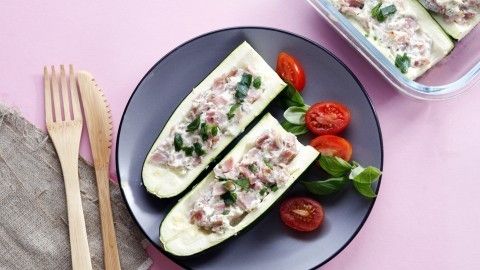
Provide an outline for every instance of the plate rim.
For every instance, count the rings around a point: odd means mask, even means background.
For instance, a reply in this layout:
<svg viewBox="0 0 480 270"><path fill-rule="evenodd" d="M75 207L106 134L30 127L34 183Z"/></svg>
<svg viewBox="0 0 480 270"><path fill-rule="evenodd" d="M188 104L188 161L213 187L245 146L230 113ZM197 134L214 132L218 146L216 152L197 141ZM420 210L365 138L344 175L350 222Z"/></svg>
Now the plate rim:
<svg viewBox="0 0 480 270"><path fill-rule="evenodd" d="M126 206L136 225L151 244L165 256L179 266L185 269L192 269L182 263L174 256L165 251L156 243L152 240L141 226L133 212L127 200L122 186L122 182L120 174L118 157L119 155L119 141L123 123L126 112L132 100L140 86L143 82L155 68L169 56L178 50L194 41L216 33L235 30L251 29L272 31L281 33L301 39L313 45L326 53L339 63L353 78L360 88L367 100L374 117L380 144L380 169L383 173L384 160L384 153L383 138L380 124L377 113L370 98L363 85L357 77L348 66L328 49L314 41L308 38L298 34L278 28L261 26L237 26L235 27L228 27L210 31L192 38L180 44L160 58L145 74L139 82L130 96L123 110L116 137L115 162L116 175L121 194ZM379 193L383 174L382 174L377 183L376 191L377 197L372 199L369 208L361 222L349 239L335 252L322 262L308 269L312 270L316 269L326 264L343 251L353 240L358 234L365 224L374 206Z"/></svg>

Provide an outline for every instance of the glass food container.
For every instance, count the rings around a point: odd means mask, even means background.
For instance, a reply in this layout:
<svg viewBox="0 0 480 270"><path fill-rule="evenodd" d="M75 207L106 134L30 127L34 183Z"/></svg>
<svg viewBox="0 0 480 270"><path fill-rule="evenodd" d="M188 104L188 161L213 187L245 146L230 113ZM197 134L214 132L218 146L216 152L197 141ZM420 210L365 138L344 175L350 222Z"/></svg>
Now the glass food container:
<svg viewBox="0 0 480 270"><path fill-rule="evenodd" d="M480 25L477 25L465 38L458 42L455 42L455 47L451 53L436 65L419 78L414 81L407 78L371 43L367 40L365 36L354 27L345 16L340 13L328 0L307 0L332 26L382 74L393 86L401 92L407 95L418 99L427 100L438 100L447 99L458 95L473 86L480 77Z"/></svg>

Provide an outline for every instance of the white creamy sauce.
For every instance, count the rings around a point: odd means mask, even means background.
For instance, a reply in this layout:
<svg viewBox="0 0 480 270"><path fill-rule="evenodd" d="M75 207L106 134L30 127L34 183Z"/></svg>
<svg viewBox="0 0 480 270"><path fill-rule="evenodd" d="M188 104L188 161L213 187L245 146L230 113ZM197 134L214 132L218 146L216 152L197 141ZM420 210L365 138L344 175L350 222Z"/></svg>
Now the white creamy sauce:
<svg viewBox="0 0 480 270"><path fill-rule="evenodd" d="M262 83L258 89L254 86L253 81L257 78L261 79L252 68L248 67L242 70L236 68L214 80L213 84L208 90L201 93L197 96L181 122L174 126L169 132L169 136L160 143L148 161L152 164L165 167L176 170L179 174L184 174L190 169L202 163L202 152L206 153L214 149L222 136L235 136L237 131L238 126L242 117L250 112L252 104L260 99L265 90ZM237 87L245 74L252 75L252 82L245 97L240 99L236 97ZM197 119L199 126L193 131L189 131L188 126ZM175 136L181 137L181 149L175 148ZM235 104L239 104L237 108L230 114L229 113ZM204 127L202 134L202 126Z"/></svg>
<svg viewBox="0 0 480 270"><path fill-rule="evenodd" d="M397 56L407 55L410 59L411 66L421 68L431 64L433 40L420 28L416 18L410 11L405 2L401 0L386 0L382 1L382 8L395 4L396 12L387 16L383 22L379 21L372 16L372 9L381 2L377 0L336 0L331 2L337 7L340 12L356 21L364 30L367 36L386 48L387 57L394 61Z"/></svg>
<svg viewBox="0 0 480 270"><path fill-rule="evenodd" d="M253 146L239 160L235 161L231 157L219 164L213 169L216 180L211 183L194 202L190 212L191 222L206 230L222 234L227 228L234 226L249 212L256 209L261 203L263 199L270 192L275 192L279 187L283 187L289 178L287 167L298 153L296 137L291 134L283 135L269 129L260 135Z"/></svg>

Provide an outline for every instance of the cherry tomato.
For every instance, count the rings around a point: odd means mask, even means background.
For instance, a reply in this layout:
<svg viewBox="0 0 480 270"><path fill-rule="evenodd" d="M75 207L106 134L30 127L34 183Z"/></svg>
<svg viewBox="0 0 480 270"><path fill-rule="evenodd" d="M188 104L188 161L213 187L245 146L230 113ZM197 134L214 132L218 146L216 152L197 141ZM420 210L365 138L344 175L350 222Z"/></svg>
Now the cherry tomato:
<svg viewBox="0 0 480 270"><path fill-rule="evenodd" d="M282 203L280 209L280 216L285 225L293 229L298 231L307 232L312 231L320 227L323 221L324 217L324 212L322 207L319 202L309 198L305 197L295 197L287 200Z"/></svg>
<svg viewBox="0 0 480 270"><path fill-rule="evenodd" d="M304 70L300 63L297 59L285 52L280 52L278 56L276 70L277 72L284 81L288 82L294 86L297 91L302 91L305 85L305 75Z"/></svg>
<svg viewBox="0 0 480 270"><path fill-rule="evenodd" d="M333 135L323 135L319 136L311 141L310 144L313 147L323 155L336 156L348 161L351 159L352 153L352 147L350 143L345 139L341 137Z"/></svg>
<svg viewBox="0 0 480 270"><path fill-rule="evenodd" d="M310 107L305 116L305 120L307 128L313 133L317 135L333 134L337 134L343 131L349 124L351 120L351 115L349 109L344 105L340 103L336 102L319 102Z"/></svg>

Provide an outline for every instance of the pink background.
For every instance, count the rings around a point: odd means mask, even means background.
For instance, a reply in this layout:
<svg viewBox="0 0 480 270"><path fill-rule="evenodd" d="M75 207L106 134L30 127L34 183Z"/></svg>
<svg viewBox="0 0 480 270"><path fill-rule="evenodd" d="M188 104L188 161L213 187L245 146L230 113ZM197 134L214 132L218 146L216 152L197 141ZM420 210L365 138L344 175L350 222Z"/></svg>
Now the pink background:
<svg viewBox="0 0 480 270"><path fill-rule="evenodd" d="M15 107L40 128L44 129L42 70L44 64L72 63L79 69L86 69L92 72L110 100L116 129L126 102L140 79L157 60L181 43L206 32L225 27L249 25L270 26L294 32L307 37L330 49L354 71L369 93L379 116L384 136L385 156L384 177L379 197L370 217L358 235L344 251L322 268L325 269L480 269L480 189L478 174L480 160L477 152L480 148L479 84L463 96L447 102L425 103L415 101L398 94L370 65L330 28L324 20L303 0L186 1L178 5L175 1L131 1L127 4L120 1L4 1L0 5L0 101ZM156 261L153 269L178 269L172 262L151 247L149 251ZM83 140L81 155L90 159L87 146Z"/></svg>

